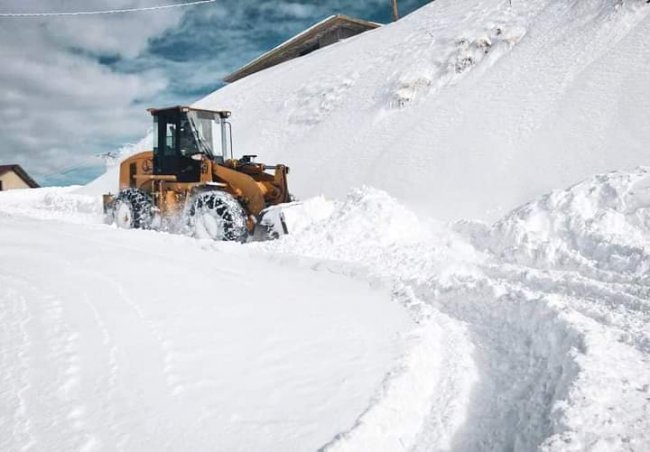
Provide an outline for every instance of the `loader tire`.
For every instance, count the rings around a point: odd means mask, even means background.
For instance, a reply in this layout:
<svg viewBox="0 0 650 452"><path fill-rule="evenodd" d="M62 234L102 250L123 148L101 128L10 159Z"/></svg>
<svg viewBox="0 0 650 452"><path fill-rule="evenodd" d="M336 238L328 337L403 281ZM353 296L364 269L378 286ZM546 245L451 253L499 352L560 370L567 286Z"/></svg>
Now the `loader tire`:
<svg viewBox="0 0 650 452"><path fill-rule="evenodd" d="M246 226L246 214L240 203L228 193L219 191L210 191L196 195L190 206L187 218L187 223L190 234L197 238L208 239L219 241L229 241L244 242L248 237L248 230Z"/></svg>
<svg viewBox="0 0 650 452"><path fill-rule="evenodd" d="M113 211L114 221L117 227L125 229L150 229L153 218L153 202L149 195L137 189L126 189L119 193L113 205Z"/></svg>

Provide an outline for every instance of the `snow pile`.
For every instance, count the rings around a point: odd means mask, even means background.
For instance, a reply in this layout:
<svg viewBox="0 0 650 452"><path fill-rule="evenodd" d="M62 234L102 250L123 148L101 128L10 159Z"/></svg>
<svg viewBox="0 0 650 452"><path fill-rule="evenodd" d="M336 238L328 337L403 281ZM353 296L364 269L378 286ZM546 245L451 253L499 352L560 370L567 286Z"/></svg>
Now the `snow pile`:
<svg viewBox="0 0 650 452"><path fill-rule="evenodd" d="M382 191L365 187L353 191L343 201L325 203L320 197L315 205L308 201L286 210L289 218L304 217L301 231L285 237L281 241L260 243L249 246L250 254L257 255L259 250L267 252L270 259L281 262L300 263L312 268L388 286L392 290L394 300L405 308L419 325L409 336L407 351L387 377L369 405L350 428L340 433L325 446L326 451L351 451L365 449L380 451L406 450L416 443L424 420L431 417L432 404L436 407L430 422L435 422L436 431L428 438L440 446L450 445L453 432L462 424L464 404L477 377L471 358L472 344L464 325L450 318L419 298L408 285L393 277L393 271L400 274L392 254L400 254L405 260L399 264L405 272L418 248L432 239L429 233L414 214ZM440 250L460 257L465 252L474 252L469 246L446 238L453 250ZM316 207L320 207L321 215L314 214Z"/></svg>
<svg viewBox="0 0 650 452"><path fill-rule="evenodd" d="M431 220L425 223L411 211L385 192L374 188L364 187L352 191L343 201L331 201L325 204L321 203L321 218L310 212L303 218L304 206L300 205L287 209L288 225L300 221L292 219L302 217L301 230L284 237L279 243L264 243L257 246L274 251L282 250L315 258L338 260L363 265L373 261L369 257L380 259L388 251L402 254L406 259L425 243L431 248L435 247L436 259L429 262L428 266L438 262L473 260L477 254L472 245L442 222ZM304 205L309 206L311 201L307 201Z"/></svg>
<svg viewBox="0 0 650 452"><path fill-rule="evenodd" d="M0 236L30 277L3 268L0 295L11 303L12 339L19 353L8 354L21 374L7 377L20 397L9 400L27 445L31 426L25 407L41 407L28 388L45 388L29 380L29 334L39 334L34 324L52 316L53 353L42 360L62 360L58 373L67 384L60 394L77 396L56 415L71 420L69 437L79 446L93 425L103 443L142 446L149 436L130 437L125 431L150 432L152 427L172 434L149 447L187 446L188 439L174 434L189 429L194 446L225 444L225 448L304 445L336 451L355 450L650 450L650 169L641 168L649 141L650 6L640 0L527 0L438 0L402 20L236 82L196 103L199 107L233 110L236 152L292 165L290 185L299 197L318 195L285 210L291 234L277 241L241 247L146 232L65 226L67 236L90 234L87 247L73 248L77 260L103 268L105 255L118 255L108 275L82 273L109 291L78 298L60 283L66 276L37 279L58 264L66 243L43 258L7 244L43 234L36 223L0 216L11 237ZM116 167L84 189L48 189L0 194L0 212L79 222L97 222L101 207L98 195L117 188ZM96 419L130 417L141 395L117 396L133 386L127 363L115 349L133 350L120 327L124 317L131 329L154 352L146 363L156 383L151 389L144 378L135 387L148 393L128 427L115 421L108 432L99 422L78 423L87 408ZM77 310L65 308L66 299L88 307L104 334L105 372L87 372L85 380L64 377L78 370L79 355L93 361L94 347L84 348L78 337L92 333ZM180 289L163 284L152 297L142 293L141 268L170 273L160 279L172 281L180 268L187 283ZM246 287L263 299L272 288L280 304L251 304L248 298L226 310L210 281L239 301ZM102 406L94 406L96 391L87 384L97 375L112 387ZM262 385L247 373L249 356L273 376ZM357 300L354 281L383 295ZM369 343L384 343L392 355L368 356ZM254 393L243 397L206 389L234 387ZM332 403L341 385L359 396ZM29 308L43 300L46 315L30 314ZM248 397L264 399L259 418ZM246 360L237 360L238 346L251 348ZM222 362L237 364L223 381ZM224 432L226 442L199 442ZM278 412L289 399L294 417ZM77 273L86 269L71 261L65 267ZM239 341L243 323L254 332ZM369 313L378 316L381 332L374 329ZM318 325L323 310L332 323ZM130 152L151 146L146 139ZM36 246L57 247L43 238ZM587 177L582 183L543 195ZM316 349L322 359L313 360L309 350ZM150 422L150 408L161 415ZM304 300L317 304L305 312Z"/></svg>
<svg viewBox="0 0 650 452"><path fill-rule="evenodd" d="M358 246L375 246L378 250L385 244L406 245L419 240L426 233L417 217L384 192L370 187L362 187L351 192L342 202L328 201L321 197L311 199L285 210L288 225L292 231L290 241L295 235L302 238L309 237L315 245L328 249L333 244L337 244L334 248L343 252L354 253ZM353 257L348 254L335 257L348 260ZM314 240L312 234L319 234L319 240ZM304 231L309 231L308 234L300 234Z"/></svg>
<svg viewBox="0 0 650 452"><path fill-rule="evenodd" d="M397 22L242 79L195 103L198 107L233 110L234 149L237 154L258 154L263 162L285 162L292 167L291 190L301 199L323 194L331 198L342 198L353 188L366 184L386 191L408 207L439 219L474 219L494 221L521 204L554 189L567 186L592 175L614 169L630 169L646 163L650 131L646 119L650 113L650 91L646 90L650 64L650 6L642 0L572 0L564 2L549 0L512 1L502 0L437 0Z"/></svg>
<svg viewBox="0 0 650 452"><path fill-rule="evenodd" d="M577 374L562 387L564 396L556 400L550 417L555 434L546 439L544 445L547 450L646 450L650 444L650 283L650 172L646 167L630 172L615 172L593 177L566 190L555 191L516 210L491 228L486 243L501 267L491 273L522 287L549 303L580 336L572 351ZM504 264L514 265L506 272Z"/></svg>
<svg viewBox="0 0 650 452"><path fill-rule="evenodd" d="M286 223L292 234L299 233L314 223L325 220L331 215L335 208L336 203L322 196L318 196L301 202L292 203L290 208L283 209Z"/></svg>
<svg viewBox="0 0 650 452"><path fill-rule="evenodd" d="M35 189L11 190L5 191L0 194L0 208L2 212L11 214L28 216L34 218L56 220L78 223L98 223L103 221L103 210L101 198L77 193L83 187L71 186L69 187L54 187Z"/></svg>
<svg viewBox="0 0 650 452"><path fill-rule="evenodd" d="M623 274L631 278L647 278L650 273L650 170L644 167L632 172L615 172L594 177L567 190L555 191L518 209L494 226L492 249L506 261L536 267L560 267L567 270L590 271L589 276L607 279L610 273Z"/></svg>
<svg viewBox="0 0 650 452"><path fill-rule="evenodd" d="M642 0L571 0L563 3L551 0L512 1L502 0L437 0L399 21L244 78L196 102L197 107L232 111L235 155L256 154L266 163L286 163L293 168L290 179L291 191L301 199L322 195L337 199L363 184L383 189L417 212L440 219L472 219L494 221L528 200L601 172L647 165L647 145L650 135L646 119L650 111L650 94L646 88L650 64L650 7ZM117 171L111 171L85 191L96 195L117 189ZM150 148L150 136L135 149Z"/></svg>
<svg viewBox="0 0 650 452"><path fill-rule="evenodd" d="M383 191L367 187L354 190L342 202L317 198L292 206L286 213L296 232L277 241L242 246L200 241L148 232L120 231L102 227L62 233L77 240L90 233L87 253L70 259L87 264L98 258L105 269L105 256L134 247L133 265L147 269L168 248L175 264L182 258L189 274L203 275L220 260L213 257L227 252L228 269L216 269L214 280L234 287L232 278L250 281L253 263L265 256L284 272L269 283L288 277L307 280L311 291L321 275L336 275L367 282L381 293L391 290L394 308L402 307L416 325L400 336L400 348L381 371L366 369L375 380L365 388L369 397L357 402L337 424L324 412L318 422L327 422L329 435L300 436L327 450L429 450L433 448L459 450L646 450L650 445L650 330L648 274L648 221L650 172L643 168L630 172L616 172L594 177L567 189L555 191L525 205L490 226L474 222L444 223L422 219ZM202 350L197 359L220 349L215 341L206 349L187 335L182 325L198 325L198 319L175 304L178 298L163 287L154 305L138 303L134 307L168 356L163 376L175 398L189 391L204 401L203 383L193 375L217 375L168 347ZM63 188L2 193L0 211L79 222L90 220L93 210L83 201L95 199L69 193ZM38 234L39 224L28 222L4 218L4 240L19 243L22 237L42 236L36 247L46 247L52 233ZM127 300L141 278L132 281L124 260L110 281L121 281L116 293ZM218 418L208 409L202 425L243 431L237 418ZM251 442L286 435L281 425L273 427L264 421L265 435L251 437ZM39 253L21 257L21 248L11 247L16 258L36 263ZM118 427L112 431L92 430L109 444ZM297 291L294 283L278 286L284 297ZM339 383L335 377L319 387L324 394ZM193 300L203 299L202 284L195 283ZM155 422L178 422L169 412ZM22 198L41 208L20 209ZM17 280L8 278L5 287L21 287ZM339 309L349 319L349 300ZM345 286L340 280L325 292ZM115 401L114 413L125 408ZM142 255L158 250L144 262ZM156 444L176 444L174 438ZM359 338L354 333L349 339L353 345ZM160 402L159 409L165 411L170 405ZM52 291L61 291L51 278ZM207 313L206 306L191 312ZM172 334L175 345L163 338ZM33 290L44 290L42 280ZM389 310L384 303L378 315ZM70 351L79 349L73 339ZM235 385L235 377L224 385ZM197 397L190 403L202 405Z"/></svg>
<svg viewBox="0 0 650 452"><path fill-rule="evenodd" d="M650 325L647 278L648 210L648 170L641 169L628 173L619 172L596 177L568 189L547 195L511 213L493 226L423 222L385 193L367 188L354 191L323 220L277 242L256 245L274 256L283 255L319 260L315 268L395 285L418 302L405 304L422 323L423 331L444 331L449 342L439 350L450 350L455 358L428 369L428 391L414 385L433 409L420 418L418 430L413 430L414 420L424 411L406 395L393 399L389 389L382 393L382 403L371 404L362 419L336 441L333 450L354 450L361 444L376 444L373 450L430 450L432 446L462 450L533 450L582 450L591 448L643 450L650 444L650 398ZM388 388L398 394L402 380L388 381Z"/></svg>

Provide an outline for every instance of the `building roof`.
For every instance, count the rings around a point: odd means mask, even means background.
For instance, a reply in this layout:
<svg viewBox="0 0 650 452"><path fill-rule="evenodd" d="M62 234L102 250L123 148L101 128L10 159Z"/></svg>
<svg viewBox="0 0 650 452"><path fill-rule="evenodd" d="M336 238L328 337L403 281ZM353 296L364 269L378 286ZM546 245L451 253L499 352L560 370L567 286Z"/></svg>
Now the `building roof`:
<svg viewBox="0 0 650 452"><path fill-rule="evenodd" d="M17 164L11 164L9 165L0 165L0 176L10 171L12 171L18 175L29 187L34 188L38 188L39 184L27 174L21 166Z"/></svg>
<svg viewBox="0 0 650 452"><path fill-rule="evenodd" d="M251 74L276 65L288 60L301 56L309 52L309 46L321 36L328 31L345 26L356 30L355 34L359 34L366 31L380 27L381 24L354 18L340 14L336 14L329 17L311 27L286 41L255 59L241 68L226 76L223 80L228 83L234 82ZM322 45L317 48L326 46Z"/></svg>

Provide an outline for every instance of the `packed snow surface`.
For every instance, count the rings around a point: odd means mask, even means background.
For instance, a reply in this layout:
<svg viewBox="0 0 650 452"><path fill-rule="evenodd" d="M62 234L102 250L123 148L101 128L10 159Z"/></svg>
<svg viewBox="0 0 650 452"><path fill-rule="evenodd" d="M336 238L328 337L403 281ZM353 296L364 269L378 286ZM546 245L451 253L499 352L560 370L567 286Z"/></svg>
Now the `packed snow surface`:
<svg viewBox="0 0 650 452"><path fill-rule="evenodd" d="M376 451L504 451L650 451L650 169L646 168L650 109L650 7L642 0L438 0L402 20L243 79L197 102L197 106L232 110L236 153L259 154L263 161L289 163L291 191L304 200L285 211L291 234L276 241L241 245L205 242L151 231L122 231L103 225L99 194L116 190L117 166L88 186L0 192L0 449L151 450L172 449ZM150 148L149 137L123 154Z"/></svg>
<svg viewBox="0 0 650 452"><path fill-rule="evenodd" d="M0 194L0 286L2 405L0 416L4 451L55 444L58 448L161 450L188 446L234 450L516 450L649 450L650 434L650 168L598 175L567 189L552 192L526 204L491 225L474 221L441 222L420 217L383 191L365 186L338 201L315 197L286 210L291 234L276 241L243 245L214 243L149 231L122 231L92 222L88 207L97 199L58 188Z"/></svg>
<svg viewBox="0 0 650 452"><path fill-rule="evenodd" d="M351 425L379 390L385 377L410 349L417 325L386 290L341 276L246 258L241 246L220 247L185 237L49 221L44 222L0 212L0 451L34 450L314 450Z"/></svg>

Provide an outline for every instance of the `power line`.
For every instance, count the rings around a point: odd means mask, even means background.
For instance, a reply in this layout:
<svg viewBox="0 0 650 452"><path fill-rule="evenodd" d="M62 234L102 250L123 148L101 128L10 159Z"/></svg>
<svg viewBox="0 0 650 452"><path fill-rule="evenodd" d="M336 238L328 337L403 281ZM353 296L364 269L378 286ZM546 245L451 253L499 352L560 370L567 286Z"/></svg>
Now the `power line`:
<svg viewBox="0 0 650 452"><path fill-rule="evenodd" d="M183 7L216 2L216 0L198 0L191 2L138 8L116 9L112 10L90 11L60 12L25 13L0 13L0 18L26 18L49 17L74 16L102 15L111 14L118 14L134 12L158 10Z"/></svg>

